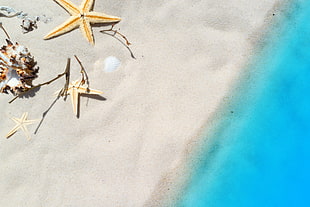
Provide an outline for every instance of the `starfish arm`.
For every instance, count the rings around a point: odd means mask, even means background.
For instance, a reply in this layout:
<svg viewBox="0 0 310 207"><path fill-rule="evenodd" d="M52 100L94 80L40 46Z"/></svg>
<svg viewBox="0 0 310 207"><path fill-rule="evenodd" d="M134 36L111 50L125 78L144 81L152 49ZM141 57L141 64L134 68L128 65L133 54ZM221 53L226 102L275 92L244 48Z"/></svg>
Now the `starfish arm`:
<svg viewBox="0 0 310 207"><path fill-rule="evenodd" d="M23 113L21 118L21 122L23 122L27 119L28 113L29 112L24 112L26 113Z"/></svg>
<svg viewBox="0 0 310 207"><path fill-rule="evenodd" d="M85 18L87 18L88 19L90 23L117 23L122 20L121 19L121 18L114 16L108 15L103 13L95 12L92 11L92 12L85 13Z"/></svg>
<svg viewBox="0 0 310 207"><path fill-rule="evenodd" d="M39 120L27 120L23 123L26 125L29 125L34 123L38 121Z"/></svg>
<svg viewBox="0 0 310 207"><path fill-rule="evenodd" d="M32 139L31 138L30 134L28 130L25 125L22 125L21 128L25 135L28 140Z"/></svg>
<svg viewBox="0 0 310 207"><path fill-rule="evenodd" d="M90 89L89 88L88 94L95 94L100 95L98 94L103 94L103 92L98 90Z"/></svg>
<svg viewBox="0 0 310 207"><path fill-rule="evenodd" d="M85 13L91 10L93 6L94 0L85 0L81 3L80 8L80 10L84 13Z"/></svg>
<svg viewBox="0 0 310 207"><path fill-rule="evenodd" d="M91 94L96 95L103 94L103 92L101 92L101 91L88 88L83 87L79 87L78 90L79 93Z"/></svg>
<svg viewBox="0 0 310 207"><path fill-rule="evenodd" d="M79 10L71 1L67 0L53 0L61 6L67 11L69 11L67 12L72 15L76 15L81 12Z"/></svg>
<svg viewBox="0 0 310 207"><path fill-rule="evenodd" d="M78 101L79 95L77 89L73 88L70 92L71 100L74 114L77 115L78 115Z"/></svg>
<svg viewBox="0 0 310 207"><path fill-rule="evenodd" d="M71 16L69 19L62 24L57 27L44 37L45 40L52 38L56 36L58 36L68 32L78 27L80 23L80 19L79 16Z"/></svg>
<svg viewBox="0 0 310 207"><path fill-rule="evenodd" d="M10 118L17 124L21 123L22 121L23 120L15 117Z"/></svg>
<svg viewBox="0 0 310 207"><path fill-rule="evenodd" d="M94 45L94 40L91 27L89 21L85 19L83 19L80 28L83 35L88 41L90 43L93 45Z"/></svg>
<svg viewBox="0 0 310 207"><path fill-rule="evenodd" d="M10 138L13 134L17 132L17 130L21 127L19 124L17 125L8 133L7 132L6 138Z"/></svg>

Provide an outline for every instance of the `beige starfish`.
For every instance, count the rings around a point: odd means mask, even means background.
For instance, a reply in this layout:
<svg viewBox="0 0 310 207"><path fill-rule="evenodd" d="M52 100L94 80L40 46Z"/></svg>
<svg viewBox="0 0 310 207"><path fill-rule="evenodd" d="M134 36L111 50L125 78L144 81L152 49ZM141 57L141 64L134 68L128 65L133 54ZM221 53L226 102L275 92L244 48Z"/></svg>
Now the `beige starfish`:
<svg viewBox="0 0 310 207"><path fill-rule="evenodd" d="M16 117L11 118L16 124L16 125L6 136L7 139L17 132L17 130L22 129L22 130L26 136L29 141L31 138L29 134L29 132L26 126L32 124L38 120L27 120L28 113L26 111L22 116L21 118L14 118Z"/></svg>
<svg viewBox="0 0 310 207"><path fill-rule="evenodd" d="M72 107L73 107L73 111L77 117L78 114L78 108L79 98L79 94L92 94L96 95L103 94L103 92L85 87L83 85L82 80L77 80L72 82L71 82L68 87L67 92L71 97Z"/></svg>
<svg viewBox="0 0 310 207"><path fill-rule="evenodd" d="M84 0L79 7L75 6L73 3L68 0L53 0L65 9L71 16L69 19L59 26L57 27L44 37L44 39L49 39L60 35L68 32L80 26L82 33L91 44L94 45L94 41L91 26L91 24L100 23L118 23L121 19L121 18L109 15L102 13L91 11L95 0Z"/></svg>

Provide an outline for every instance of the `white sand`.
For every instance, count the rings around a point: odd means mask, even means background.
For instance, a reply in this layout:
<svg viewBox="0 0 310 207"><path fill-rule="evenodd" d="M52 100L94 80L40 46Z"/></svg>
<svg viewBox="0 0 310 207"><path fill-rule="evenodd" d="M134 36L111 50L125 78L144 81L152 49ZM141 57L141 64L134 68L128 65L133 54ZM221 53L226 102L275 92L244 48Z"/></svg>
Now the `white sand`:
<svg viewBox="0 0 310 207"><path fill-rule="evenodd" d="M53 18L49 24L38 22L38 29L23 35L20 28L21 19L0 17L12 40L27 46L36 59L40 68L39 78L34 83L39 83L51 79L64 70L67 58L77 54L88 72L91 88L104 91L105 101L84 97L80 99L80 119L73 115L69 96L66 102L61 99L54 105L46 116L36 135L32 134L32 139L27 141L21 130L9 139L4 139L5 135L14 125L10 117L20 117L23 112L29 112L29 119L40 119L43 113L54 101L53 93L62 87L63 79L41 89L34 97L16 100L12 105L7 103L13 96L0 94L2 110L0 117L1 126L0 133L0 206L46 207L123 206L164 206L163 200L171 201L169 190L176 178L182 174L180 168L186 159L189 144L196 140L216 110L230 98L228 92L234 85L243 68L266 21L272 17L272 10L278 0L222 0L120 1L96 0L94 10L122 17L122 21L116 26L132 41L132 49L137 59L132 59L127 49L112 37L100 33L101 27L93 27L96 44L93 48L84 38L79 29L45 42L42 37L70 16L61 7L51 0L1 0L1 6L8 6L27 12L30 16L45 15ZM105 73L103 60L109 56L114 56L121 60L121 67L114 72ZM76 61L72 59L72 80L79 78L79 67ZM1 43L5 44L3 32L0 32ZM34 133L37 124L28 127ZM81 0L71 0L79 4Z"/></svg>

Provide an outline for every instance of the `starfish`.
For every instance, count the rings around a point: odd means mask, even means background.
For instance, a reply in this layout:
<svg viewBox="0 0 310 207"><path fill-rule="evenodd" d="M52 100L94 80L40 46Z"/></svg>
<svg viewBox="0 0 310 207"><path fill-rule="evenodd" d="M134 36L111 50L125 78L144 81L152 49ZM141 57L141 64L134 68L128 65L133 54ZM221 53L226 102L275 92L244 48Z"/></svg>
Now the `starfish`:
<svg viewBox="0 0 310 207"><path fill-rule="evenodd" d="M6 136L7 139L17 132L17 130L22 129L22 130L26 136L29 141L31 138L29 134L29 132L26 126L31 124L37 121L38 120L27 120L28 113L26 111L22 116L21 118L14 118L16 117L11 118L16 124L16 125Z"/></svg>
<svg viewBox="0 0 310 207"><path fill-rule="evenodd" d="M53 0L65 9L71 16L69 19L59 26L57 27L44 37L44 39L49 39L61 35L70 31L78 27L80 27L82 33L87 40L94 46L94 40L91 27L91 24L100 23L118 23L121 19L121 18L109 15L102 13L91 11L95 0L84 0L79 7L75 6L73 3L68 0Z"/></svg>
<svg viewBox="0 0 310 207"><path fill-rule="evenodd" d="M91 89L87 87L84 87L83 80L77 80L72 82L71 82L68 87L67 92L71 97L72 107L73 107L73 111L77 117L78 115L78 108L79 98L79 94L92 94L96 95L103 94L103 92L97 90Z"/></svg>

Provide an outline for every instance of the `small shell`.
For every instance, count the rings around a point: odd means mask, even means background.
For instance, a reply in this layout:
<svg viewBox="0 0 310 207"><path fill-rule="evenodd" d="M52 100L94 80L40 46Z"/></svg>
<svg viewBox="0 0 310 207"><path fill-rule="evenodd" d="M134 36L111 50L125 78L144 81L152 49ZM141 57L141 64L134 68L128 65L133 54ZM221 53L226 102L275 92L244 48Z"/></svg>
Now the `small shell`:
<svg viewBox="0 0 310 207"><path fill-rule="evenodd" d="M116 70L121 64L121 61L115 57L114 56L111 56L107 57L104 61L104 71L107 72L112 72Z"/></svg>
<svg viewBox="0 0 310 207"><path fill-rule="evenodd" d="M37 21L34 19L28 18L28 17L22 20L22 26L21 24L22 31L24 34L29 32L33 31L33 30L38 28L37 25Z"/></svg>
<svg viewBox="0 0 310 207"><path fill-rule="evenodd" d="M37 74L39 69L36 65L34 58L30 53L27 48L17 43L13 44L10 40L7 40L7 45L2 47L0 50L0 93L8 93L8 91L16 95L32 87L32 81L37 78Z"/></svg>

